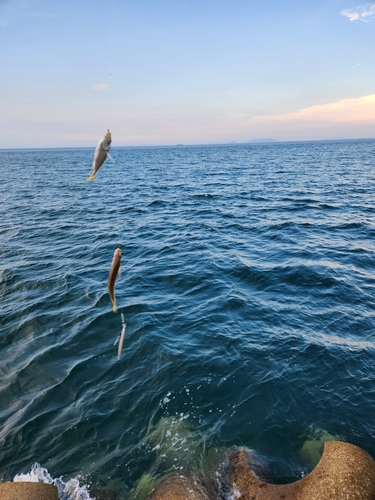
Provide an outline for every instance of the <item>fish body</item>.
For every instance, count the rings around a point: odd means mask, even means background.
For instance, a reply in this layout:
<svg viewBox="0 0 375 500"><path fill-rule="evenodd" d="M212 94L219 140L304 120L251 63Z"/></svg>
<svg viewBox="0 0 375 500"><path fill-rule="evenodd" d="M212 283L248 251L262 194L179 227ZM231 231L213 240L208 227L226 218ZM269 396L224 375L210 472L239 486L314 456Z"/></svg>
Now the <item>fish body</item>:
<svg viewBox="0 0 375 500"><path fill-rule="evenodd" d="M121 256L122 256L120 248L117 248L114 253L114 255L109 273L108 280L108 288L110 296L113 306L113 312L117 312L115 293L115 290L114 290L116 278L120 267L121 261Z"/></svg>
<svg viewBox="0 0 375 500"><path fill-rule="evenodd" d="M88 181L94 180L96 174L102 165L106 160L108 155L110 156L109 152L111 144L111 134L109 130L108 130L104 137L100 140L97 146L95 151L94 158L92 166L93 170L92 174L86 179L86 183Z"/></svg>
<svg viewBox="0 0 375 500"><path fill-rule="evenodd" d="M122 351L124 339L125 338L125 334L126 326L124 322L123 325L121 333L119 337L118 353L118 357L119 359Z"/></svg>

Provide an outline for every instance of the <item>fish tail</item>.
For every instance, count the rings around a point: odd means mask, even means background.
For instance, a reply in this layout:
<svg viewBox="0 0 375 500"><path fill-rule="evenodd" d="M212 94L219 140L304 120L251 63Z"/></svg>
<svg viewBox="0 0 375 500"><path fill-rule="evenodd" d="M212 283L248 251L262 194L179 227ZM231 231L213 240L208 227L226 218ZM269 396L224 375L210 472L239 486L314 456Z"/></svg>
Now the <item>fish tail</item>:
<svg viewBox="0 0 375 500"><path fill-rule="evenodd" d="M95 175L94 173L92 174L87 178L85 182L93 181L95 179Z"/></svg>

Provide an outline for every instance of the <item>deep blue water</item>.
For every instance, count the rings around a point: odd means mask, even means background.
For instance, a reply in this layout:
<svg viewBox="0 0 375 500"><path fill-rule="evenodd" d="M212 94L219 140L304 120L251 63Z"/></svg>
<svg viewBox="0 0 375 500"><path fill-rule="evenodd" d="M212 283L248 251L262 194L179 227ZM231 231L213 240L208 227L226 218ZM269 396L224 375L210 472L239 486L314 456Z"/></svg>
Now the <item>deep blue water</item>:
<svg viewBox="0 0 375 500"><path fill-rule="evenodd" d="M320 142L150 148L111 148L115 163L105 162L93 183L84 183L91 170L93 149L27 150L0 151L0 439L1 445L0 480L12 480L15 475L28 472L36 461L54 477L78 478L96 498L128 499L144 473L157 477L173 470L210 475L204 463L224 449L244 445L267 459L278 482L298 479L313 468L302 460L300 451L309 435L325 433L362 447L375 457L375 140L362 141ZM107 287L108 273L116 246L122 248L122 270L116 281L117 304L127 324L123 353L118 360L115 342L121 330L121 316L113 313Z"/></svg>

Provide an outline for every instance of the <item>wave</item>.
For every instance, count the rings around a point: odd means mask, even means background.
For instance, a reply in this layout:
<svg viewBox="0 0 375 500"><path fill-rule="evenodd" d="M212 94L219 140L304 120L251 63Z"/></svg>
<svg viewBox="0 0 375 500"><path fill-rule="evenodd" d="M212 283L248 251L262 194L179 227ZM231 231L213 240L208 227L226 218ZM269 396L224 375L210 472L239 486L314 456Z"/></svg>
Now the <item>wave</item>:
<svg viewBox="0 0 375 500"><path fill-rule="evenodd" d="M116 164L104 166L96 182L86 185L89 150L24 151L0 154L0 190L3 210L0 232L0 332L0 402L1 475L8 480L37 461L65 479L55 479L37 463L26 476L70 485L95 497L127 499L132 488L154 468L158 443L147 442L149 421L174 424L174 419L183 413L217 448L244 445L281 459L274 476L285 476L285 468L298 471L296 453L301 446L300 435L312 424L365 448L375 457L373 408L375 403L374 382L375 318L374 239L375 159L373 142L351 143L349 164L345 145L320 143L261 146L123 149L116 151ZM110 265L117 244L123 252L122 271L116 282L117 302L127 324L126 340L120 360L114 343L122 328L120 315L113 314L106 284Z"/></svg>
<svg viewBox="0 0 375 500"><path fill-rule="evenodd" d="M34 463L29 473L16 475L13 480L15 482L40 482L54 485L57 487L59 500L93 500L89 493L88 488L85 484L81 485L82 478L80 477L72 478L66 482L61 478L52 478L52 477L46 468L41 467L39 463Z"/></svg>

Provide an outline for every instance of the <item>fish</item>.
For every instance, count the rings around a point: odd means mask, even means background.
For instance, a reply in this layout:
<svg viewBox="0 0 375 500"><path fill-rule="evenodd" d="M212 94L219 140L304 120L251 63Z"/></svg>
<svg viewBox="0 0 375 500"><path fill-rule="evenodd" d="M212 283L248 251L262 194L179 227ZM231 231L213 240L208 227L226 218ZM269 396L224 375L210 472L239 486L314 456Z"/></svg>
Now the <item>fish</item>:
<svg viewBox="0 0 375 500"><path fill-rule="evenodd" d="M92 166L93 170L92 174L86 179L86 182L94 180L95 176L102 165L106 160L108 156L113 160L109 152L111 144L111 140L112 140L110 132L108 128L106 135L99 141L95 151L94 158Z"/></svg>
<svg viewBox="0 0 375 500"><path fill-rule="evenodd" d="M125 334L126 325L125 323L123 314L121 314L122 322L122 330L119 336L118 355L118 357L119 359L122 351Z"/></svg>
<svg viewBox="0 0 375 500"><path fill-rule="evenodd" d="M115 293L115 290L114 290L116 278L120 267L122 254L120 248L117 248L114 253L114 254L108 278L108 285L109 293L113 306L113 312L117 312Z"/></svg>

